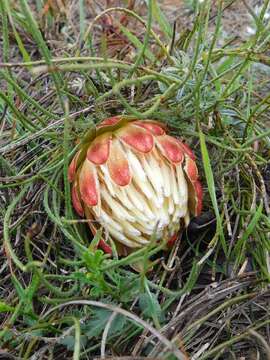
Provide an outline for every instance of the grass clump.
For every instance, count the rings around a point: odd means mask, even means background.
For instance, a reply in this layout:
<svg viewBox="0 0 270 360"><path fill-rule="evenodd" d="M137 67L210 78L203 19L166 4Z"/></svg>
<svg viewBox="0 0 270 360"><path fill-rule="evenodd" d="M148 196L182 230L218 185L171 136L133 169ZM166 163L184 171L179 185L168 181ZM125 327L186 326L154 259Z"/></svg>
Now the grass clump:
<svg viewBox="0 0 270 360"><path fill-rule="evenodd" d="M84 1L79 1L74 9L69 2L59 8L46 2L21 0L13 3L3 0L0 5L2 59L0 64L1 174L1 235L0 340L5 358L91 359L108 355L174 359L193 358L199 359L238 358L243 354L269 354L269 292L267 288L270 276L269 164L270 142L269 51L269 1L265 0L257 14L246 4L255 33L243 40L225 37L223 30L224 15L234 2L218 1L214 9L211 1L192 2L192 26L179 32L166 17L157 1L151 0L141 7L132 2L126 7L108 8L93 18ZM67 179L67 167L76 149L76 144L86 131L104 118L119 114L156 119L167 123L175 134L185 138L195 149L205 190L204 209L202 216L194 220L170 253L162 253L162 245L156 248L153 244L123 259L110 259L100 250L93 250L99 234L92 240L85 222L77 219L70 205L70 191ZM139 260L144 261L146 270L157 257L161 259L152 273L134 273L128 265Z"/></svg>

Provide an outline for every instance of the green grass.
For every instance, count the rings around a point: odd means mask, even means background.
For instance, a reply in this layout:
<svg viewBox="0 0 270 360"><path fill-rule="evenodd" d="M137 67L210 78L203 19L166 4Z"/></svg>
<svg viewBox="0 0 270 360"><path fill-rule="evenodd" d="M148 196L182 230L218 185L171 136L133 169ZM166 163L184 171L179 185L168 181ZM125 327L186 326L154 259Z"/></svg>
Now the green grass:
<svg viewBox="0 0 270 360"><path fill-rule="evenodd" d="M1 49L0 78L0 192L0 232L2 236L0 251L0 343L5 355L23 359L45 358L52 359L93 359L105 355L176 359L197 355L196 359L232 359L258 351L263 359L269 351L267 330L269 326L270 234L269 186L270 126L269 65L270 23L265 20L265 14L270 11L269 0L265 0L258 15L248 8L256 34L237 42L225 37L223 31L224 13L231 3L220 0L213 17L211 1L192 2L193 27L178 34L155 0L148 1L148 9L122 8L108 9L88 25L86 1L79 1L75 13L49 12L40 17L45 2L21 0L13 4L6 0L0 2ZM93 240L85 223L77 218L71 207L67 167L76 150L76 143L90 128L103 119L118 114L132 115L140 119L151 118L166 122L174 134L185 138L195 151L205 193L203 215L194 220L170 253L154 243L125 258L110 258L100 250L94 250L99 234ZM101 33L98 25L110 13L119 20L124 13L130 21L119 26L120 35L114 34L122 51L116 52L111 40ZM128 265L144 261L145 271L137 275ZM155 263L155 272L146 271Z"/></svg>

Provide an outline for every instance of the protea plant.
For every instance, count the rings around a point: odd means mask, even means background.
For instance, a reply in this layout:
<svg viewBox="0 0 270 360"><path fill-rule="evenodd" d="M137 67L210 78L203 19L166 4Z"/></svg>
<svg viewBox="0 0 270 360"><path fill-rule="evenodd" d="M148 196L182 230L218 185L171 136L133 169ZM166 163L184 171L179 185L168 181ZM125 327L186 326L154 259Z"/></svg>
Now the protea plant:
<svg viewBox="0 0 270 360"><path fill-rule="evenodd" d="M202 206L202 190L194 155L189 146L178 139L167 134L165 126L157 121L147 120L128 119L124 117L116 116L105 120L98 125L95 131L90 131L82 142L80 149L74 157L69 167L68 179L72 184L72 199L74 208L79 215L88 219L90 228L95 235L98 228L103 228L103 236L98 245L107 253L112 253L112 246L116 249L119 255L125 255L148 244L154 232L158 241L166 241L169 245L175 240L181 227L187 226L191 215L199 216Z"/></svg>

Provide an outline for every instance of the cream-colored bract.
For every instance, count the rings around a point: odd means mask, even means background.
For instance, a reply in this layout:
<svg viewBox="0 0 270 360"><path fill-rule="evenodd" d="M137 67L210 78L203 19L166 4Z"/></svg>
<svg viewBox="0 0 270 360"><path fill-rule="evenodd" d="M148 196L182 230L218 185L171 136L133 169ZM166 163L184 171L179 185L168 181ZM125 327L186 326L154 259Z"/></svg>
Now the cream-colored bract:
<svg viewBox="0 0 270 360"><path fill-rule="evenodd" d="M103 211L95 210L95 214L99 222L108 232L111 236L128 247L135 248L142 246L148 243L151 235L155 230L158 239L174 235L180 228L180 218L184 218L188 219L188 190L187 183L180 163L174 166L167 164L165 158L160 161L161 157L158 151L147 154L141 154L133 152L123 144L128 159L131 172L131 182L124 187L120 187L114 184L110 177L106 165L103 165L98 174L99 181L101 185L100 192L101 201L100 206Z"/></svg>

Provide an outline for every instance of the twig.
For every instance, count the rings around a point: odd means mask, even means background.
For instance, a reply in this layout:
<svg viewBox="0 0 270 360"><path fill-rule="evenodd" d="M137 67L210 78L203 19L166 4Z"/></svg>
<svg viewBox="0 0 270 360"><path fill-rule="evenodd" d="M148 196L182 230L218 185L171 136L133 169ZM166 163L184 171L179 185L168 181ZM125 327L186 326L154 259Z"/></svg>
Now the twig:
<svg viewBox="0 0 270 360"><path fill-rule="evenodd" d="M269 345L263 337L263 336L256 331L252 329L248 330L248 333L254 337L255 337L258 342L262 345L264 349L266 354L266 358L264 359L270 360L270 347Z"/></svg>
<svg viewBox="0 0 270 360"><path fill-rule="evenodd" d="M101 342L101 359L105 359L106 356L105 355L106 342L109 330L111 326L113 321L117 315L117 312L113 312L110 317L104 329Z"/></svg>

